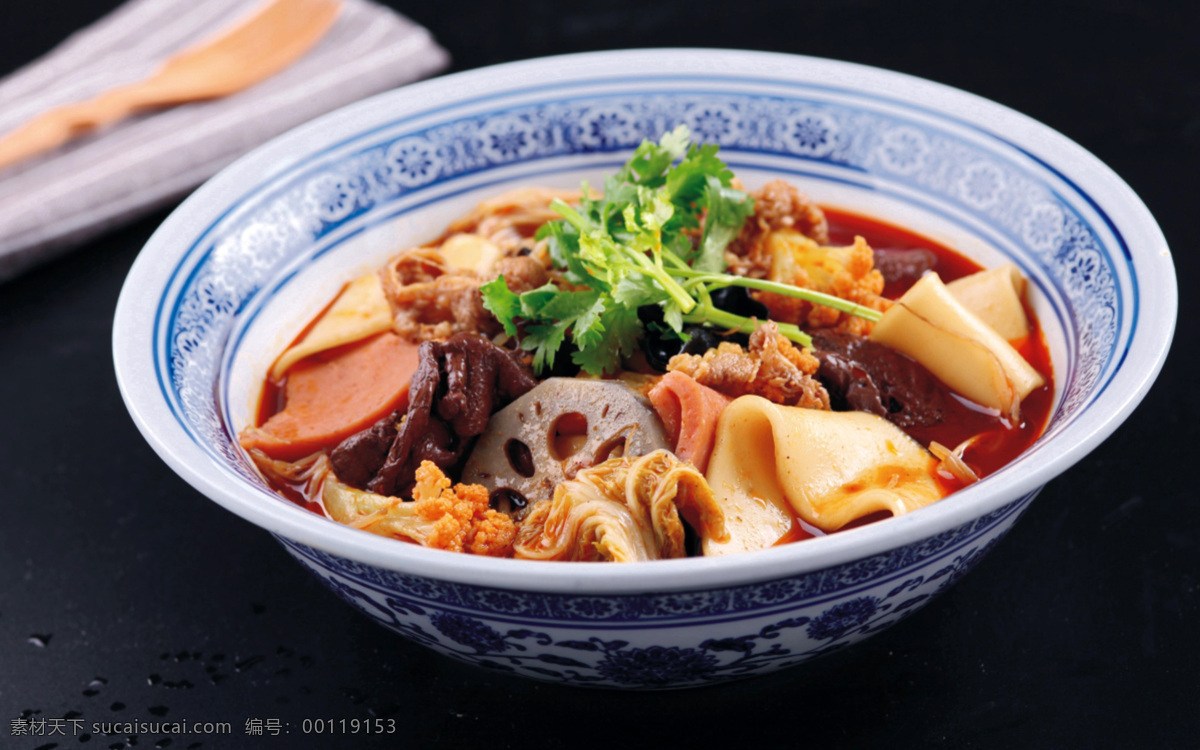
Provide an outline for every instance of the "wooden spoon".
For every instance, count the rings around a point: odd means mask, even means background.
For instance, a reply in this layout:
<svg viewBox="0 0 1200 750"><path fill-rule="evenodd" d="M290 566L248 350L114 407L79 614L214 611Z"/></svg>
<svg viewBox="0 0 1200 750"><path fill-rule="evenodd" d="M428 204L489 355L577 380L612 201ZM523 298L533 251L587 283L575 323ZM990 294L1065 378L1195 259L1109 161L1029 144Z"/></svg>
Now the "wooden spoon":
<svg viewBox="0 0 1200 750"><path fill-rule="evenodd" d="M0 169L18 161L52 149L83 133L121 120L137 111L226 96L246 88L279 72L309 50L331 27L341 8L341 0L273 0L269 5L228 32L183 51L165 61L158 71L146 79L110 90L84 102L58 107L42 114L0 138Z"/></svg>

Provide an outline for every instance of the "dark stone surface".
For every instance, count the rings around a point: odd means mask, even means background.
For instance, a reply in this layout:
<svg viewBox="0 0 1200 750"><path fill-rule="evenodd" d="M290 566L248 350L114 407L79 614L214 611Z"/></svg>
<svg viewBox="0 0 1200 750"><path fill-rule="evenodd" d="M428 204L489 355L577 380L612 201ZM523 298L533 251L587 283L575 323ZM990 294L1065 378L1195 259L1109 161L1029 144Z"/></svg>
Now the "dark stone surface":
<svg viewBox="0 0 1200 750"><path fill-rule="evenodd" d="M231 722L230 737L175 737L170 747L541 747L686 746L1195 747L1200 740L1200 508L1195 475L1200 397L1196 387L1197 256L1192 246L1200 166L1200 15L1194 6L1114 0L1103 3L895 3L880 0L701 4L681 0L576 4L530 2L411 4L405 10L447 45L458 69L546 54L619 47L688 45L772 49L852 60L931 78L997 100L1063 131L1111 165L1147 203L1172 243L1183 290L1176 344L1164 372L1143 405L1113 437L1044 491L1010 535L970 575L930 606L861 645L807 666L730 686L650 695L567 689L499 676L448 661L391 635L344 605L299 568L268 535L201 497L168 469L141 439L121 404L110 363L110 321L121 283L138 250L166 214L159 212L0 288L0 748L75 747L82 737L11 737L10 722L17 717ZM45 0L5 4L0 25L0 73L16 68L116 3ZM304 738L294 730L304 718L349 719L395 718L400 735ZM246 719L288 721L294 733L276 740L245 735ZM132 746L125 737L90 737L86 747ZM137 747L162 747L159 736L142 735Z"/></svg>

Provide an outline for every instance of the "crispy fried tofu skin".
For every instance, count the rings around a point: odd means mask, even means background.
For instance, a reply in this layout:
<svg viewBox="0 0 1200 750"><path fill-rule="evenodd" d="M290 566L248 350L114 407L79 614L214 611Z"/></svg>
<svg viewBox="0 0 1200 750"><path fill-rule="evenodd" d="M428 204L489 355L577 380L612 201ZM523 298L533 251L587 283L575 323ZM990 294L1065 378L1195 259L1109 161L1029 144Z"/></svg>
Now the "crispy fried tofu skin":
<svg viewBox="0 0 1200 750"><path fill-rule="evenodd" d="M326 510L334 520L372 533L413 542L432 548L496 557L510 557L517 529L509 516L489 508L489 494L481 485L451 485L450 479L432 462L425 460L417 471L412 502L362 491L341 483L331 473L326 479L322 493Z"/></svg>
<svg viewBox="0 0 1200 750"><path fill-rule="evenodd" d="M828 224L823 211L809 198L783 180L775 180L754 191L755 213L726 251L726 262L730 273L755 278L763 278L831 294L877 310L885 310L889 302L881 296L884 285L883 275L874 268L874 251L861 237L848 247L829 246ZM757 290L751 296L768 307L771 319L811 328L834 327L841 331L863 335L869 332L870 324L863 319L808 302Z"/></svg>
<svg viewBox="0 0 1200 750"><path fill-rule="evenodd" d="M764 279L772 266L766 240L771 234L780 230L792 230L823 244L829 241L828 224L824 213L815 202L781 178L767 183L751 194L754 200L755 214L745 223L738 237L727 247L726 260L730 273Z"/></svg>
<svg viewBox="0 0 1200 750"><path fill-rule="evenodd" d="M775 324L769 321L751 333L747 349L735 343L725 342L701 355L678 354L668 362L668 370L691 376L695 381L732 398L748 395L759 395L777 404L829 410L830 400L827 391L815 377L821 364L809 350L797 348L779 332Z"/></svg>
<svg viewBox="0 0 1200 750"><path fill-rule="evenodd" d="M852 245L842 247L822 245L796 231L780 230L768 236L765 243L771 263L767 278L774 281L827 293L872 309L884 311L891 303L881 296L885 283L882 274L874 268L874 251L860 235ZM862 335L869 333L871 324L864 319L824 306L767 292L755 292L752 296L766 305L773 320L798 324L805 328L834 328L840 331Z"/></svg>
<svg viewBox="0 0 1200 750"><path fill-rule="evenodd" d="M585 470L559 485L552 500L536 504L521 524L514 548L516 558L547 560L590 561L632 561L685 557L685 533L681 515L702 535L727 539L724 518L705 479L691 463L681 461L668 451L659 450L637 458L615 458Z"/></svg>
<svg viewBox="0 0 1200 750"><path fill-rule="evenodd" d="M413 343L448 338L457 333L480 333L491 336L499 332L501 327L492 314L484 308L479 288L481 284L503 274L510 289L519 294L545 284L549 278L543 263L529 256L503 256L486 263L486 268L464 267L451 262L438 248L415 248L403 252L394 257L383 270L383 289L391 304L394 317L392 327L397 334ZM456 235L461 238L475 235Z"/></svg>
<svg viewBox="0 0 1200 750"><path fill-rule="evenodd" d="M483 307L479 289L482 280L471 270L453 268L437 249L417 248L398 254L383 270L384 288L394 312L393 328L396 333L413 343L447 338L456 333L483 333L489 336L499 330L499 325Z"/></svg>

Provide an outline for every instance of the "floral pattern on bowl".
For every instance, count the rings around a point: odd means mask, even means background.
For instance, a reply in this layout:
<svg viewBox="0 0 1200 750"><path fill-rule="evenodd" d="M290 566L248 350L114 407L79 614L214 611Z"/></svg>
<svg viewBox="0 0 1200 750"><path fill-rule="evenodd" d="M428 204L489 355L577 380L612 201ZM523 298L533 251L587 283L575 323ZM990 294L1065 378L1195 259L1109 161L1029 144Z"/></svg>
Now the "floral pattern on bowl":
<svg viewBox="0 0 1200 750"><path fill-rule="evenodd" d="M1034 493L962 527L878 556L785 579L725 589L614 596L543 594L454 584L369 566L281 538L284 547L346 602L384 626L456 659L494 670L581 685L634 688L682 687L722 682L797 664L845 647L904 618L959 579L998 542L1032 500ZM621 631L638 622L639 638Z"/></svg>

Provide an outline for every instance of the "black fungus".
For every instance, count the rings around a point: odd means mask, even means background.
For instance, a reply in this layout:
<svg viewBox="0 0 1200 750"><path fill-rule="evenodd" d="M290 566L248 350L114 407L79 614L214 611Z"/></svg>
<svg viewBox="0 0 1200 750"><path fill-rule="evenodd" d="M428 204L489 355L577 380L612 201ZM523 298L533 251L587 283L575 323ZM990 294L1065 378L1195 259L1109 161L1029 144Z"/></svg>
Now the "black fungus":
<svg viewBox="0 0 1200 750"><path fill-rule="evenodd" d="M640 306L637 311L639 319L645 327L650 328L652 324L665 325L662 307L656 304Z"/></svg>
<svg viewBox="0 0 1200 750"><path fill-rule="evenodd" d="M657 370L665 372L671 358L678 354L701 355L723 342L737 343L745 347L748 343L748 335L739 332L725 333L718 329L706 326L690 324L684 326L683 332L687 337L686 341L680 338L672 331L665 326L647 327L641 347L649 365Z"/></svg>
<svg viewBox="0 0 1200 750"><path fill-rule="evenodd" d="M671 358L682 351L684 342L671 332L667 332L661 329L653 329L647 328L642 344L642 350L648 364L656 370L665 372Z"/></svg>
<svg viewBox="0 0 1200 750"><path fill-rule="evenodd" d="M539 377L545 378L552 377L573 377L577 375L581 368L573 359L573 355L579 348L572 342L566 339L555 354L553 365L549 368L540 373Z"/></svg>
<svg viewBox="0 0 1200 750"><path fill-rule="evenodd" d="M713 329L702 326L689 325L684 327L684 331L690 338L683 344L679 353L694 355L702 355L709 350L715 348L723 341L733 341L728 335L722 336Z"/></svg>
<svg viewBox="0 0 1200 750"><path fill-rule="evenodd" d="M714 306L727 312L749 318L756 318L761 321L765 321L769 317L769 312L766 306L751 297L748 288L737 286L730 286L712 291L711 298Z"/></svg>
<svg viewBox="0 0 1200 750"><path fill-rule="evenodd" d="M511 515L522 513L528 505L528 500L523 494L510 488L501 487L491 491L489 498L489 506L494 509Z"/></svg>

